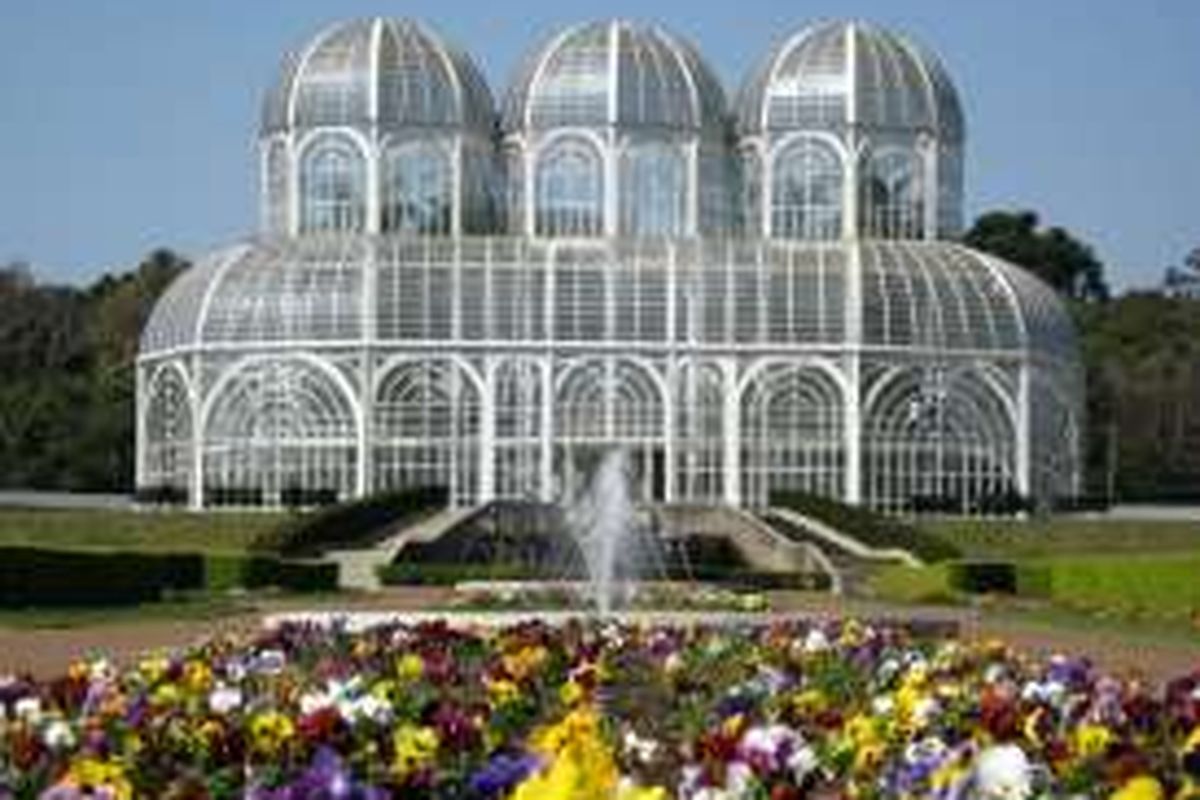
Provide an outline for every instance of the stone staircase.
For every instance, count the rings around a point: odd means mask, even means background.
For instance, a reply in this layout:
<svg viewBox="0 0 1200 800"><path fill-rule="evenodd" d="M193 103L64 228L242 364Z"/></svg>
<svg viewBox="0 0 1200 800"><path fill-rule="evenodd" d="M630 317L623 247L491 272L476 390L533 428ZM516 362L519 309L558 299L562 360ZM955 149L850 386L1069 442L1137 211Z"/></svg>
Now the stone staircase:
<svg viewBox="0 0 1200 800"><path fill-rule="evenodd" d="M834 530L824 523L790 509L772 508L757 514L758 518L789 540L807 544L821 551L841 577L843 594L858 597L869 597L871 577L883 566L894 564L919 565L920 561L906 551L897 549L885 550L871 548L844 532Z"/></svg>
<svg viewBox="0 0 1200 800"><path fill-rule="evenodd" d="M393 562L403 547L412 542L426 542L433 541L481 512L481 507L444 509L415 520L405 520L371 548L329 550L324 558L339 564L339 585L342 589L362 591L377 591L383 588L378 576L378 569Z"/></svg>
<svg viewBox="0 0 1200 800"><path fill-rule="evenodd" d="M738 550L744 559L753 569L765 572L794 572L823 573L829 576L833 593L842 592L842 577L836 567L819 548L809 542L781 535L771 524L745 510L723 506L707 506L674 504L655 506L653 513L658 517L663 535L668 537L713 536L726 537Z"/></svg>

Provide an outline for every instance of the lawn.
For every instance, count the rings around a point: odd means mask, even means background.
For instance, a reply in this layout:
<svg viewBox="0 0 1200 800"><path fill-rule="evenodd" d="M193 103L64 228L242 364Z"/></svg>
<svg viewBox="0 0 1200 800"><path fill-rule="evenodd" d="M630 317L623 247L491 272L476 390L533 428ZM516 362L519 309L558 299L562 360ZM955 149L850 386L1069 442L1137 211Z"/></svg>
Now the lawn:
<svg viewBox="0 0 1200 800"><path fill-rule="evenodd" d="M1169 553L1200 553L1200 522L1172 521L1097 520L1073 517L1027 520L970 520L952 519L921 521L920 527L959 547L967 558L1008 559L1051 558L1083 555Z"/></svg>
<svg viewBox="0 0 1200 800"><path fill-rule="evenodd" d="M159 552L242 552L248 549L255 537L279 525L287 516L275 513L211 513L199 514L176 511L35 510L0 508L0 546L30 546L69 549L114 549Z"/></svg>

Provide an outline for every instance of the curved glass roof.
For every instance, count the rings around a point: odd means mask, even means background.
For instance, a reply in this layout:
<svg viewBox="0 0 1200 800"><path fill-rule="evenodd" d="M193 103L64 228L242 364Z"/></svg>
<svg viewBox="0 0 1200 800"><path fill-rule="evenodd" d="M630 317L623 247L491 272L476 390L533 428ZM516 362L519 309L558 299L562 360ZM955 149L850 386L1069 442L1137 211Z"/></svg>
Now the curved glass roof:
<svg viewBox="0 0 1200 800"><path fill-rule="evenodd" d="M924 130L950 141L960 142L965 136L964 118L957 91L938 58L906 37L871 24L854 21L830 21L803 28L774 49L745 82L737 100L739 131L748 135L770 130L837 129L853 124L881 130Z"/></svg>
<svg viewBox="0 0 1200 800"><path fill-rule="evenodd" d="M467 127L490 135L494 127L494 101L483 75L468 56L423 23L408 19L372 18L339 23L326 28L302 48L286 55L277 84L268 92L263 110L262 131L264 135L296 127L377 125L383 130L417 127L452 128Z"/></svg>
<svg viewBox="0 0 1200 800"><path fill-rule="evenodd" d="M316 236L297 239L272 239L222 250L205 259L175 282L156 307L140 342L143 357L198 346L238 348L277 344L302 346L447 341L571 340L564 330L587 331L587 341L608 338L658 344L669 338L712 344L805 344L835 348L859 339L864 347L954 354L1013 353L1027 349L1049 358L1074 360L1075 344L1072 322L1055 293L1025 270L950 242L886 242L680 241L673 248L652 240L608 240L557 247L537 240L490 238L457 240ZM694 306L695 330L667 331L666 273L673 258L681 299ZM603 332L605 272L620 276L621 293L611 298L617 320L628 312L642 321ZM555 319L545 318L548 300L538 294L553 284L575 288L548 304ZM856 282L862 304L852 308ZM557 271L558 281L547 281L549 271ZM855 320L861 320L861 339L855 332Z"/></svg>
<svg viewBox="0 0 1200 800"><path fill-rule="evenodd" d="M512 83L504 106L502 126L505 131L577 125L591 127L615 126L661 128L692 131L723 130L726 105L721 84L693 46L658 26L637 24L621 19L580 24L562 31L528 57Z"/></svg>

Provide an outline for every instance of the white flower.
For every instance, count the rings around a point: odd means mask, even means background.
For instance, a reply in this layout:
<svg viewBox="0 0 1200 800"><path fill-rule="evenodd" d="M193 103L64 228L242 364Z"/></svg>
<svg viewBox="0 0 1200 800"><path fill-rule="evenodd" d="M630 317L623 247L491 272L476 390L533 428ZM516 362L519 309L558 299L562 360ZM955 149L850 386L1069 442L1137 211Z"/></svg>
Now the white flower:
<svg viewBox="0 0 1200 800"><path fill-rule="evenodd" d="M623 738L623 746L626 753L631 755L644 765L654 760L659 748L658 742L652 739L642 737L632 730L627 730Z"/></svg>
<svg viewBox="0 0 1200 800"><path fill-rule="evenodd" d="M54 720L47 725L42 735L43 742L50 750L63 750L73 747L76 742L75 734L67 723L61 720Z"/></svg>
<svg viewBox="0 0 1200 800"><path fill-rule="evenodd" d="M754 774L752 768L744 762L734 761L727 766L725 789L729 796L733 798L741 798L749 795L754 785Z"/></svg>
<svg viewBox="0 0 1200 800"><path fill-rule="evenodd" d="M894 711L895 705L894 698L890 695L878 695L872 701L872 712L877 716L888 716Z"/></svg>
<svg viewBox="0 0 1200 800"><path fill-rule="evenodd" d="M384 725L392 719L392 708L387 702L373 695L365 695L346 704L342 710L343 716L351 722L356 723L365 720Z"/></svg>
<svg viewBox="0 0 1200 800"><path fill-rule="evenodd" d="M805 744L792 752L787 761L787 767L791 771L796 782L801 783L819 767L819 761L817 755L811 747Z"/></svg>
<svg viewBox="0 0 1200 800"><path fill-rule="evenodd" d="M1031 766L1024 752L1016 745L1001 745L989 748L981 753L976 762L974 772L976 791L975 797L979 800L1024 800L1032 795L1032 781Z"/></svg>
<svg viewBox="0 0 1200 800"><path fill-rule="evenodd" d="M239 708L243 702L243 694L239 688L221 685L211 690L208 701L211 711L219 715L225 715Z"/></svg>
<svg viewBox="0 0 1200 800"><path fill-rule="evenodd" d="M286 665L286 657L284 653L278 650L265 650L257 654L254 660L254 671L266 675L276 675L282 672Z"/></svg>
<svg viewBox="0 0 1200 800"><path fill-rule="evenodd" d="M15 717L31 725L36 725L41 721L43 712L40 699L33 697L24 697L14 703L13 712Z"/></svg>
<svg viewBox="0 0 1200 800"><path fill-rule="evenodd" d="M333 699L325 692L308 692L301 696L299 703L299 708L302 715L307 716L332 706L335 704Z"/></svg>
<svg viewBox="0 0 1200 800"><path fill-rule="evenodd" d="M809 632L804 641L803 648L805 652L810 653L822 652L830 648L830 642L827 636L823 630L819 628L813 628Z"/></svg>

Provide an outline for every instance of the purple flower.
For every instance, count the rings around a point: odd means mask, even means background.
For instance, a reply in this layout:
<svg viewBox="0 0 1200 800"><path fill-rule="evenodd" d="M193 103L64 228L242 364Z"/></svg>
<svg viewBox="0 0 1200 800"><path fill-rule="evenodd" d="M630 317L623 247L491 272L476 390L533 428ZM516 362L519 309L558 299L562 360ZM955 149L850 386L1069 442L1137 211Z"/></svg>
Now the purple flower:
<svg viewBox="0 0 1200 800"><path fill-rule="evenodd" d="M497 797L522 781L539 767L540 763L537 757L530 754L515 755L500 753L492 757L486 765L471 777L470 786L473 792L486 798Z"/></svg>

